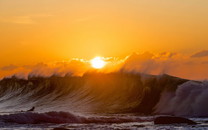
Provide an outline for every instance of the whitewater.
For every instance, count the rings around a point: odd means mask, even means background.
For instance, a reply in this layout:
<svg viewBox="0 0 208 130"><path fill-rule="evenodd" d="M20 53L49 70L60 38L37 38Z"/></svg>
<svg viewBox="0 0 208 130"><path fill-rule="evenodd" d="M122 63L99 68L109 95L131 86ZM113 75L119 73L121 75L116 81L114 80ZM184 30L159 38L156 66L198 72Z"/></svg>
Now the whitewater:
<svg viewBox="0 0 208 130"><path fill-rule="evenodd" d="M88 72L81 76L74 76L69 74L64 76L55 75L47 77L39 76L30 76L26 79L22 79L15 76L1 79L0 84L0 128L3 129L72 129L208 129L208 107L207 103L208 95L208 81L197 81L184 79L164 74L162 75L153 75L131 72L126 72L120 71L110 73ZM197 125L155 125L154 120L156 117L162 115L180 116L188 118L198 123ZM32 111L29 111L32 107L36 108Z"/></svg>

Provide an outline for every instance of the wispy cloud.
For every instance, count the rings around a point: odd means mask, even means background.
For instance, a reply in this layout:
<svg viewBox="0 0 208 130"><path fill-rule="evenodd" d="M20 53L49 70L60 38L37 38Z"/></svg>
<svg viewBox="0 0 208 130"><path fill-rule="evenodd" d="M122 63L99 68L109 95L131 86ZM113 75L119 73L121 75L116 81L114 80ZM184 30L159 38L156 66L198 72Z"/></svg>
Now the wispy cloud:
<svg viewBox="0 0 208 130"><path fill-rule="evenodd" d="M7 23L23 24L35 24L37 23L37 19L50 17L54 15L46 14L34 14L32 15L28 15L12 16L0 16L0 22Z"/></svg>
<svg viewBox="0 0 208 130"><path fill-rule="evenodd" d="M198 52L191 56L191 57L195 58L200 57L204 57L208 56L208 50L204 50L199 52Z"/></svg>
<svg viewBox="0 0 208 130"><path fill-rule="evenodd" d="M1 68L1 70L6 71L10 71L15 69L19 67L14 65L10 64L12 65L5 66Z"/></svg>
<svg viewBox="0 0 208 130"><path fill-rule="evenodd" d="M36 22L31 18L33 17L27 16L13 16L11 17L0 17L0 22L7 23L24 24L33 24Z"/></svg>
<svg viewBox="0 0 208 130"><path fill-rule="evenodd" d="M74 19L73 22L76 23L84 22L89 21L93 19L95 19L99 16L95 15L94 15L92 16L82 17Z"/></svg>

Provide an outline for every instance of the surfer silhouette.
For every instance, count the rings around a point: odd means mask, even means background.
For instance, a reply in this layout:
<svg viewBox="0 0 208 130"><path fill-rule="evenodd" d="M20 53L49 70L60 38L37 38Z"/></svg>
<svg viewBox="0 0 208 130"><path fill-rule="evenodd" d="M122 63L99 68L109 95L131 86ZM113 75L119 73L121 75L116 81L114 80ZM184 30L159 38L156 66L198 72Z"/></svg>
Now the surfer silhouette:
<svg viewBox="0 0 208 130"><path fill-rule="evenodd" d="M34 111L35 107L34 106L30 109L26 111Z"/></svg>

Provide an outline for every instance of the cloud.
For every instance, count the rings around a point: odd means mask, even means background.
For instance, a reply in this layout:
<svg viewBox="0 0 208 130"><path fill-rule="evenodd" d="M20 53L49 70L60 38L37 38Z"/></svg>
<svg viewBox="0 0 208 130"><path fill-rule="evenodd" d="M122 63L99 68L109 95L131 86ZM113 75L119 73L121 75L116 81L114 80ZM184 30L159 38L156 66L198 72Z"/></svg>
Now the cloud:
<svg viewBox="0 0 208 130"><path fill-rule="evenodd" d="M13 23L22 24L35 24L35 21L29 16L17 16L19 17L15 17L13 20Z"/></svg>
<svg viewBox="0 0 208 130"><path fill-rule="evenodd" d="M12 65L5 66L1 68L1 70L6 71L10 71L15 69L19 67L16 66L11 64Z"/></svg>
<svg viewBox="0 0 208 130"><path fill-rule="evenodd" d="M162 74L167 74L183 78L191 79L200 80L208 79L208 63L206 58L194 58L178 53L165 52L156 54L154 53L146 52L144 53L134 53L124 58L112 57L105 57L104 59L107 63L105 67L100 70L96 70L92 68L89 60L74 58L71 60L46 63L39 63L31 65L27 65L19 66L11 65L0 68L0 78L7 76L16 75L23 78L27 78L29 76L42 76L46 77L54 75L58 75L63 76L68 74L78 76L80 76L87 72L95 71L107 73L117 71L135 72L151 74L155 75Z"/></svg>
<svg viewBox="0 0 208 130"><path fill-rule="evenodd" d="M194 59L189 56L183 55L183 54L167 52L157 54L151 53L145 52L147 53L140 54L134 53L126 58L126 59L121 67L122 70L130 72L137 72L151 74L155 75L162 74L167 74L183 78L198 80L201 80L208 79L208 69L207 59L205 58L196 58Z"/></svg>
<svg viewBox="0 0 208 130"><path fill-rule="evenodd" d="M165 59L169 58L173 58L178 55L176 54L178 53L166 52L161 52L163 53L159 53L158 56L157 54L155 58L167 58Z"/></svg>
<svg viewBox="0 0 208 130"><path fill-rule="evenodd" d="M55 15L45 14L30 14L32 15L27 15L11 16L0 16L0 22L7 23L23 24L36 24L39 18L40 19L50 17Z"/></svg>
<svg viewBox="0 0 208 130"><path fill-rule="evenodd" d="M208 61L203 61L202 64L208 64Z"/></svg>
<svg viewBox="0 0 208 130"><path fill-rule="evenodd" d="M199 52L198 52L191 56L193 58L205 57L208 56L208 50L204 50Z"/></svg>
<svg viewBox="0 0 208 130"><path fill-rule="evenodd" d="M35 24L35 22L31 16L13 16L9 17L0 17L0 22L7 23L23 24Z"/></svg>
<svg viewBox="0 0 208 130"><path fill-rule="evenodd" d="M177 59L179 59L181 58L179 54L175 53L168 52L158 53L160 54L155 54L147 52L144 53L140 54L134 53L131 55L127 57L126 61L125 61L122 69L129 71L134 71L144 73L153 74L157 74L168 73L170 72L170 68L173 68L179 65L176 64L178 64Z"/></svg>

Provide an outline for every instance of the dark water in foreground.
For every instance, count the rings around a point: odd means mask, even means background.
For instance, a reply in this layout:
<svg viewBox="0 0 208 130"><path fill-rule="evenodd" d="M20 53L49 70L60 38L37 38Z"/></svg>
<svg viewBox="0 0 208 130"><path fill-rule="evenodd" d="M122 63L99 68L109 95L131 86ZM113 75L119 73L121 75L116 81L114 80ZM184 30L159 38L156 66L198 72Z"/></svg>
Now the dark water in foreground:
<svg viewBox="0 0 208 130"><path fill-rule="evenodd" d="M27 80L14 77L4 79L0 81L0 129L51 129L55 128L80 129L208 129L207 119L208 115L208 81L191 81L167 75L161 75L157 76L134 73L115 72L106 74L100 73L87 73L81 77L72 76L68 75L64 77L55 76L47 77L28 77ZM154 118L159 115L171 115L187 117L199 123L198 125L153 125ZM31 112L26 111L34 106L35 110Z"/></svg>
<svg viewBox="0 0 208 130"><path fill-rule="evenodd" d="M23 114L8 115L9 119L5 117L1 116L1 119L6 119L6 122L1 122L0 127L0 129L15 129L19 130L22 129L24 130L29 129L40 130L38 129L53 130L54 128L65 129L80 129L78 130L87 129L103 129L101 130L110 129L115 129L119 130L128 129L138 129L159 130L163 129L164 130L196 130L194 129L204 130L208 129L208 118L189 118L194 121L195 121L200 124L194 125L179 124L169 125L154 125L153 121L155 117L153 116L141 116L129 114L122 114L95 115L91 115L87 117L87 120L82 120L78 119L79 121L73 119L74 117L73 118L65 116L59 117L58 116L60 115L53 114L50 116L46 117L42 116L45 114L38 114L38 115L30 113L30 114L34 116L29 118L28 114L25 113ZM15 116L12 118L10 117ZM47 120L43 120L46 119L47 117ZM34 118L33 120L31 119Z"/></svg>
<svg viewBox="0 0 208 130"><path fill-rule="evenodd" d="M154 129L159 130L163 129L172 130L181 130L198 129L202 130L203 129L208 129L208 118L189 118L192 120L200 124L195 125L178 124L170 125L156 125L152 122L156 116L140 116L133 114L107 114L103 115L99 114L99 115L95 114L85 115L78 115L80 116L74 114L63 112L53 112L41 113L26 112L22 113L10 114L9 113L0 116L1 120L0 127L2 129L18 129L16 130L23 129L42 129L51 130L55 128L70 129L104 129L102 130L109 129L121 129L119 130L128 129Z"/></svg>

